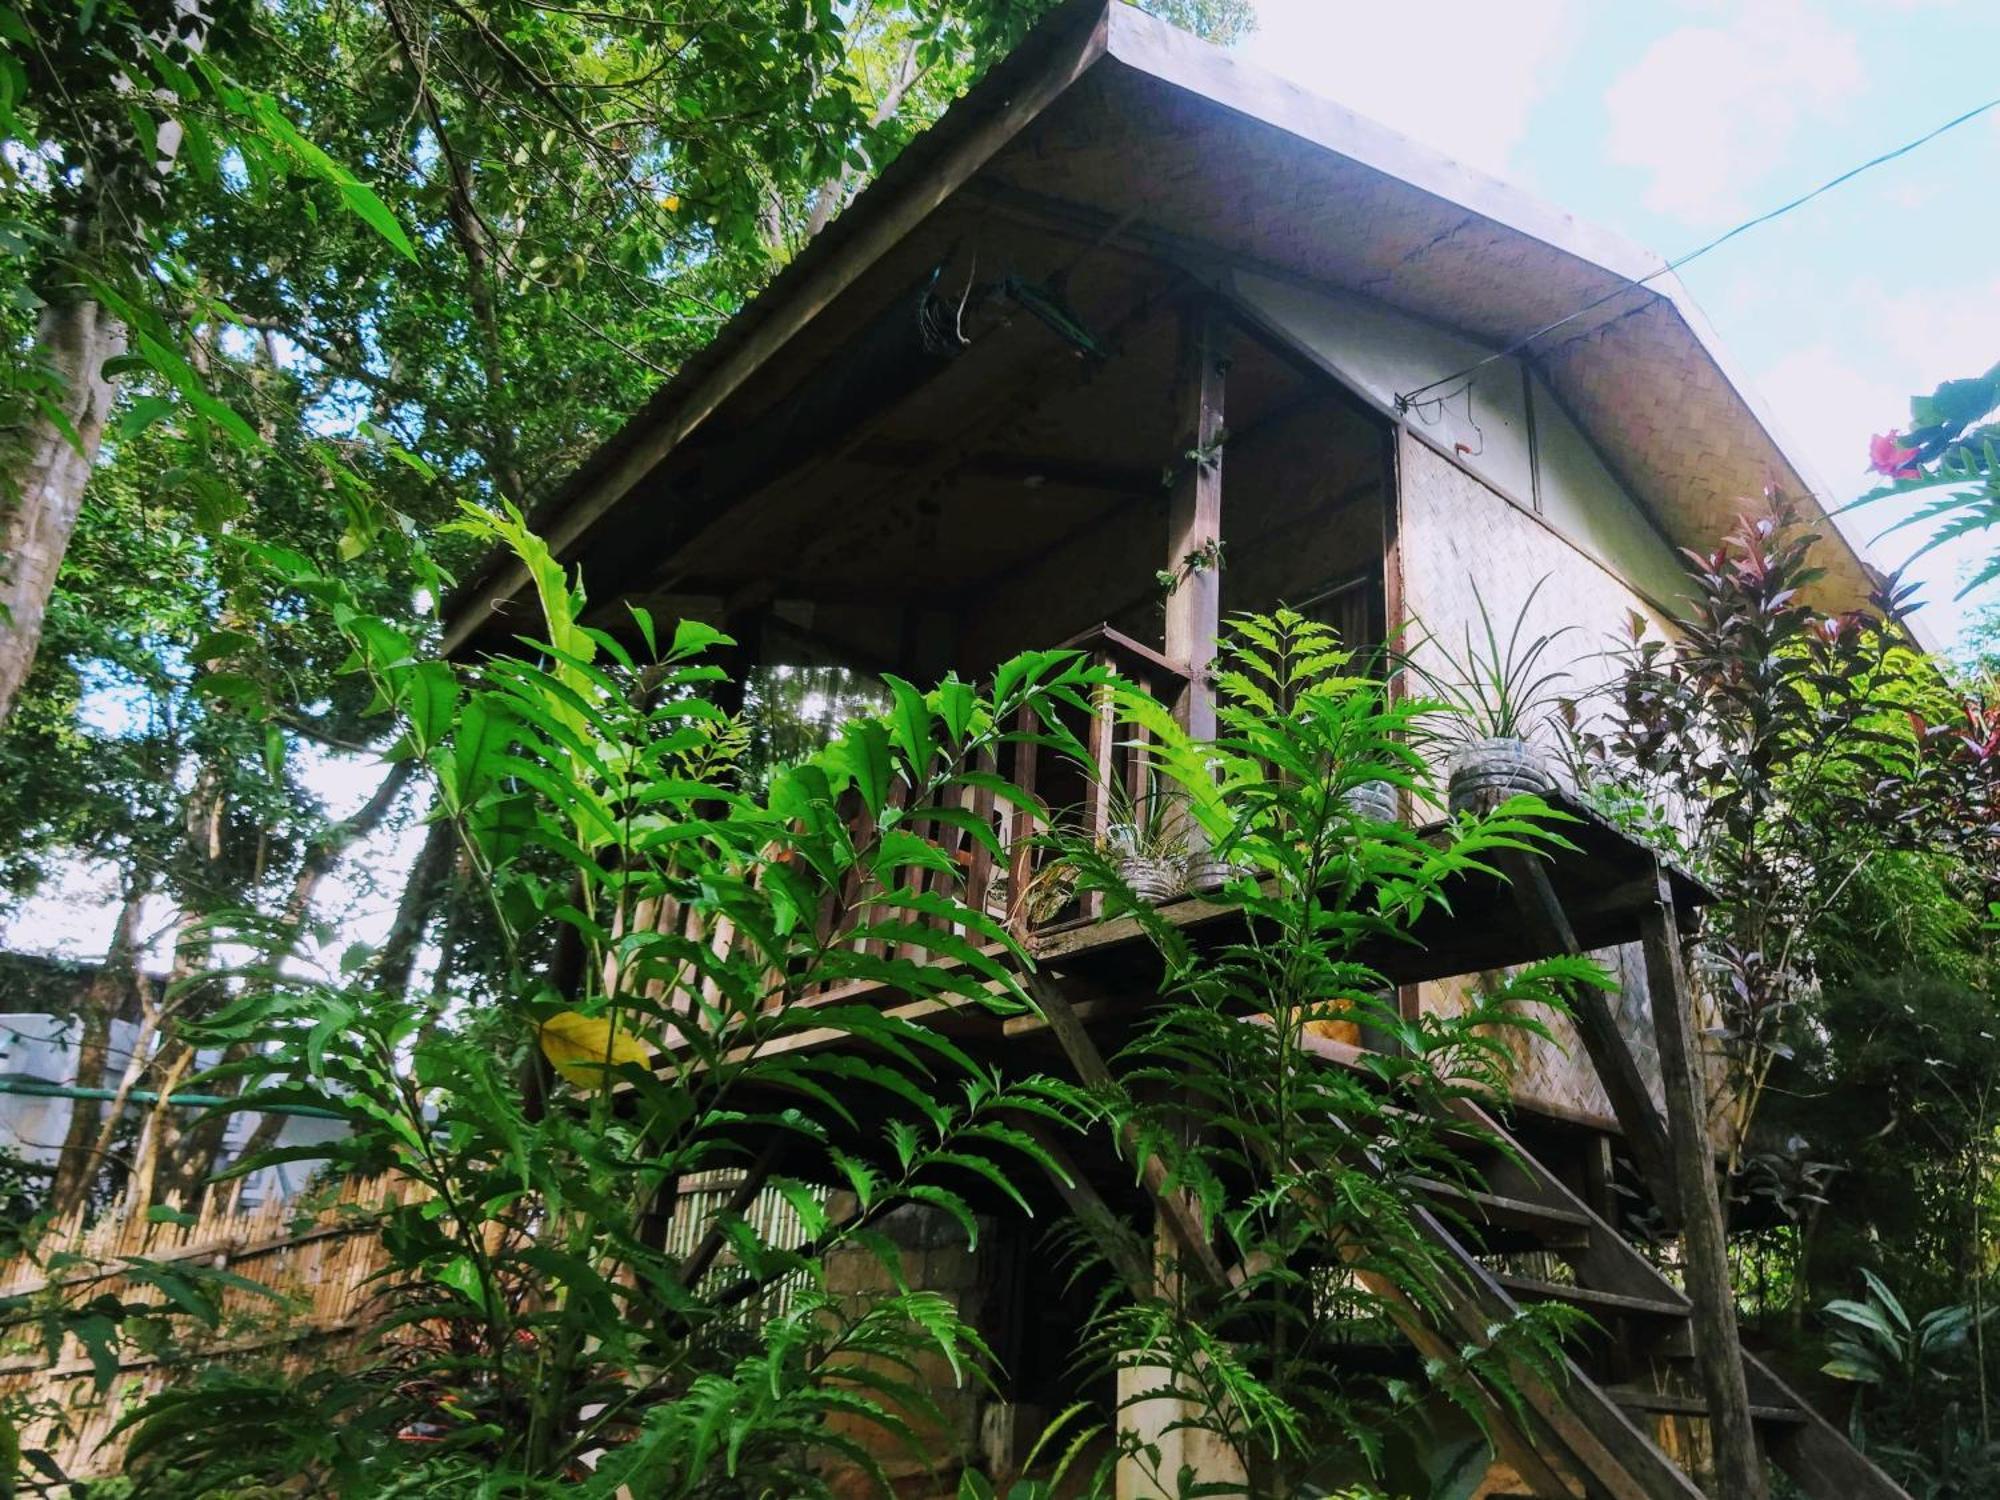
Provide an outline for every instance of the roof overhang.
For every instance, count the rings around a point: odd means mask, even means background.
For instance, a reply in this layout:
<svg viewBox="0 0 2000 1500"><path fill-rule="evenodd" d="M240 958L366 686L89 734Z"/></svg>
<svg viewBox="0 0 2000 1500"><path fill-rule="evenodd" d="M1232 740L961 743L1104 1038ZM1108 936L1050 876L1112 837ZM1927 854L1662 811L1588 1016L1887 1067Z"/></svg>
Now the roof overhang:
<svg viewBox="0 0 2000 1500"><path fill-rule="evenodd" d="M1500 350L1562 319L1524 352L1661 531L1681 546L1710 547L1748 500L1775 485L1825 516L1824 495L1754 398L1684 288L1658 257L1113 0L1070 0L919 138L573 475L532 520L559 556L568 556L621 506L686 503L645 483L683 442L755 388L765 368L824 354L826 331L855 325L874 270L909 240L998 204L1102 226L1100 233L1168 254L1193 269L1249 268L1368 297ZM512 560L491 560L448 606L446 649L461 650L527 582ZM1873 576L1849 539L1828 522L1827 593L1843 603L1858 600Z"/></svg>

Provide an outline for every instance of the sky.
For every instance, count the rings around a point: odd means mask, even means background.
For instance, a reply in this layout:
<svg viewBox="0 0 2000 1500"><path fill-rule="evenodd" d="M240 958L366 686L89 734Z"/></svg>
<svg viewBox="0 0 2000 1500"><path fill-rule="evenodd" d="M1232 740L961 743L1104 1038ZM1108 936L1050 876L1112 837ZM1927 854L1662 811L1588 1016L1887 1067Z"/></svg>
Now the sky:
<svg viewBox="0 0 2000 1500"><path fill-rule="evenodd" d="M1671 259L2000 94L2000 2L1978 0L1428 0L1416 9L1366 0L1257 0L1260 27L1237 47L1239 55ZM1908 424L1908 398L1949 378L1982 374L2000 358L2000 108L1703 257L1679 273L1815 482L1840 502L1873 487L1865 466L1868 436ZM1953 642L1979 599L1952 603L1977 544L1917 562L1932 639ZM1904 564L1922 536L1908 530L1874 542L1894 513L1870 508L1842 519L1880 565Z"/></svg>

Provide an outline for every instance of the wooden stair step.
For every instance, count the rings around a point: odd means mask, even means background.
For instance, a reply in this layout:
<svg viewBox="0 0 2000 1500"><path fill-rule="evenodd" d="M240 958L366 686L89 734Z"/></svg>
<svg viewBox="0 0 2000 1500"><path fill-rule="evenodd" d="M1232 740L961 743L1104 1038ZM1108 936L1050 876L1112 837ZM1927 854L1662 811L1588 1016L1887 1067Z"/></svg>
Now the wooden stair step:
<svg viewBox="0 0 2000 1500"><path fill-rule="evenodd" d="M1407 1121L1438 1138L1460 1140L1489 1152L1499 1153L1502 1148L1492 1135L1473 1124L1447 1113L1413 1110L1404 1106L1384 1103L1377 1106L1382 1115Z"/></svg>
<svg viewBox="0 0 2000 1500"><path fill-rule="evenodd" d="M1557 1235L1564 1231L1587 1231L1591 1225L1590 1215L1572 1209L1471 1188L1438 1179L1411 1177L1403 1179L1405 1184L1431 1197L1450 1203L1467 1220Z"/></svg>
<svg viewBox="0 0 2000 1500"><path fill-rule="evenodd" d="M1708 1409L1706 1401L1699 1395L1663 1392L1640 1386L1621 1385L1604 1388L1606 1393L1616 1404L1626 1409L1665 1414L1706 1417ZM1807 1414L1796 1407L1752 1404L1749 1411L1753 1419L1773 1422L1802 1423L1807 1420Z"/></svg>
<svg viewBox="0 0 2000 1500"><path fill-rule="evenodd" d="M1589 1311L1662 1317L1684 1320L1690 1316L1690 1308L1684 1303L1607 1291L1595 1288L1552 1282L1496 1271L1490 1273L1499 1284L1512 1295L1538 1300L1564 1302Z"/></svg>

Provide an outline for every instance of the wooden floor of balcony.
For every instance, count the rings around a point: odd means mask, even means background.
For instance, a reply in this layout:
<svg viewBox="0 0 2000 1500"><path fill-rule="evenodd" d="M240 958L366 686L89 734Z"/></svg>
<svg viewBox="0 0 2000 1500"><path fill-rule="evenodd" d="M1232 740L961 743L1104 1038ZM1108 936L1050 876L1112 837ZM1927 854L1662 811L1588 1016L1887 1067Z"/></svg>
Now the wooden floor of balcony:
<svg viewBox="0 0 2000 1500"><path fill-rule="evenodd" d="M1683 930L1690 930L1713 895L1697 878L1658 855L1573 796L1554 790L1545 798L1562 820L1555 825L1569 845L1538 857L1510 851L1493 859L1494 872L1456 878L1405 939L1370 942L1353 956L1395 988L1488 972L1562 953L1585 953L1643 941L1645 917L1667 898ZM1092 1028L1116 1029L1137 1019L1156 1000L1164 968L1155 944L1137 916L1076 918L1031 932L1025 943L1038 972L1062 984ZM1047 1019L1033 1015L1002 1017L970 1001L898 1000L898 992L879 983L834 988L801 1003L801 1009L870 1003L899 1018L944 1029L963 1042L1002 1046L1047 1030ZM1156 907L1157 917L1198 944L1231 942L1245 934L1245 917L1231 905L1189 894ZM798 1029L761 1045L760 1053L816 1049L852 1043L849 1031L834 1026ZM1442 823L1425 830L1427 836L1443 837ZM1591 1044L1590 1018L1583 1017L1586 1044Z"/></svg>

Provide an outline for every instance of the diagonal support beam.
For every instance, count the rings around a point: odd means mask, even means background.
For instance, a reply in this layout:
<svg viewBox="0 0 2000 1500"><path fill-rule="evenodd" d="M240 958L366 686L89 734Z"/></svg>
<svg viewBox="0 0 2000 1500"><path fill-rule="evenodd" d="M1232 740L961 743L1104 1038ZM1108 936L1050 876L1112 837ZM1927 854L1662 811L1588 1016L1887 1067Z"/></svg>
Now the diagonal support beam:
<svg viewBox="0 0 2000 1500"><path fill-rule="evenodd" d="M1202 1219L1184 1191L1172 1184L1166 1164L1139 1145L1136 1132L1129 1127L1122 1134L1122 1146L1139 1155L1141 1179L1161 1218L1183 1255L1212 1285L1221 1285L1227 1278ZM1115 1079L1077 1011L1058 983L1045 973L1029 974L1027 987L1079 1079L1095 1089L1115 1086Z"/></svg>
<svg viewBox="0 0 2000 1500"><path fill-rule="evenodd" d="M1153 1269L1147 1257L1122 1235L1122 1223L1057 1137L1041 1122L1023 1118L1016 1125L1035 1141L1044 1158L1044 1171L1066 1208L1090 1233L1116 1275L1135 1299L1144 1299L1153 1293Z"/></svg>
<svg viewBox="0 0 2000 1500"><path fill-rule="evenodd" d="M1720 1492L1734 1500L1765 1500L1768 1490L1752 1422L1708 1125L1707 1095L1691 995L1687 986L1671 890L1664 871L1657 871L1657 899L1642 919L1644 954L1668 1109L1673 1164L1681 1208L1686 1292L1693 1306L1691 1326L1700 1381L1706 1398Z"/></svg>
<svg viewBox="0 0 2000 1500"><path fill-rule="evenodd" d="M1680 1200L1673 1171L1668 1131L1645 1085L1636 1060L1604 993L1584 986L1572 998L1572 1018L1639 1169L1669 1229L1679 1228ZM1494 860L1509 880L1510 892L1524 923L1548 951L1579 955L1582 950L1550 880L1544 860L1526 851L1505 851Z"/></svg>

